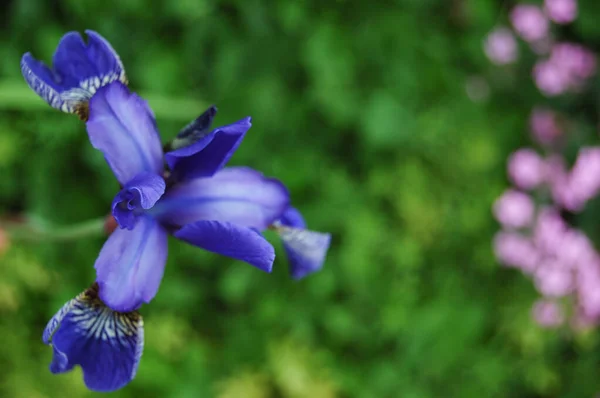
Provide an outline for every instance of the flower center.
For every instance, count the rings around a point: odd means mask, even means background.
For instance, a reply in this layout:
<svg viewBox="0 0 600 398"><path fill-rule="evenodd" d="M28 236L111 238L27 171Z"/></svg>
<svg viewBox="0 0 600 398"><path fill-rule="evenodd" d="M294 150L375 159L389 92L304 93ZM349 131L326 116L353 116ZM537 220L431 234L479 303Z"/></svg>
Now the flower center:
<svg viewBox="0 0 600 398"><path fill-rule="evenodd" d="M113 214L117 222L121 228L133 229L137 217L144 211L141 207L141 196L139 191L135 189L131 189L127 190L124 190L119 193L113 202Z"/></svg>

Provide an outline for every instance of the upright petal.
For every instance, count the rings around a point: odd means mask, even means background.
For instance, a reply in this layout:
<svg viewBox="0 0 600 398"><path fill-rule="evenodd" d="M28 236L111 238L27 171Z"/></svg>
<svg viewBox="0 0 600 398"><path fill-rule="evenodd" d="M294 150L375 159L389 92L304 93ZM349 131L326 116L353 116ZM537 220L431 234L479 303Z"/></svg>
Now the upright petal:
<svg viewBox="0 0 600 398"><path fill-rule="evenodd" d="M50 365L51 373L63 373L69 371L76 365L81 365L86 386L92 391L107 392L118 390L130 382L135 376L143 350L144 338L143 321L138 312L118 313L105 306L98 297L98 286L94 285L61 308L48 324L44 332L43 342L53 346L53 359Z"/></svg>
<svg viewBox="0 0 600 398"><path fill-rule="evenodd" d="M145 101L135 94L130 92L121 82L115 82L100 88L90 101L90 111L87 129L92 145L103 153L107 161L119 182L124 186L139 173L148 172L161 175L163 168L163 152L153 113Z"/></svg>
<svg viewBox="0 0 600 398"><path fill-rule="evenodd" d="M282 215L289 203L289 195L287 190L278 180L264 177L263 174L249 168L240 167L222 169L211 178L199 178L182 182L168 189L166 193L151 211L165 223L180 226L202 220L213 220L223 222L229 222L261 231L265 229Z"/></svg>
<svg viewBox="0 0 600 398"><path fill-rule="evenodd" d="M217 112L217 107L213 105L197 118L183 128L171 143L171 149L174 150L186 147L202 139L211 132L210 127L211 129L212 122Z"/></svg>
<svg viewBox="0 0 600 398"><path fill-rule="evenodd" d="M157 292L163 275L167 257L167 232L150 216L144 215L139 218L134 230L117 229L110 236L104 245L95 264L97 275L97 281L100 287L100 297L107 306L116 311L127 312L139 308L141 304L150 302Z"/></svg>
<svg viewBox="0 0 600 398"><path fill-rule="evenodd" d="M114 81L118 80L126 84L127 80L122 62L117 54L108 42L100 34L87 29L88 41L87 46L78 32L68 32L60 41L53 58L54 69L49 68L41 62L35 59L30 53L26 53L21 60L21 71L28 85L43 99L53 107L68 113L79 113L86 110L85 104L99 88Z"/></svg>
<svg viewBox="0 0 600 398"><path fill-rule="evenodd" d="M151 209L163 194L166 186L164 179L156 174L143 172L137 175L117 194L112 203L112 213L115 219L121 228L133 229L139 216L143 214L145 210Z"/></svg>
<svg viewBox="0 0 600 398"><path fill-rule="evenodd" d="M213 221L199 221L192 224L187 225L174 233L175 237L206 250L244 261L266 272L271 272L275 255L273 246L259 233L252 229L235 225L230 223Z"/></svg>
<svg viewBox="0 0 600 398"><path fill-rule="evenodd" d="M251 118L248 117L230 125L218 128L207 134L203 133L201 129L197 135L197 140L189 145L180 148L165 154L165 160L173 172L176 179L181 180L191 179L201 177L210 177L223 168L240 144L245 134L251 126Z"/></svg>
<svg viewBox="0 0 600 398"><path fill-rule="evenodd" d="M279 222L275 223L275 228L282 240L290 265L290 275L295 279L300 279L322 268L331 240L331 235L327 233L316 232L305 229L306 225L301 213L293 207L289 207L285 212Z"/></svg>

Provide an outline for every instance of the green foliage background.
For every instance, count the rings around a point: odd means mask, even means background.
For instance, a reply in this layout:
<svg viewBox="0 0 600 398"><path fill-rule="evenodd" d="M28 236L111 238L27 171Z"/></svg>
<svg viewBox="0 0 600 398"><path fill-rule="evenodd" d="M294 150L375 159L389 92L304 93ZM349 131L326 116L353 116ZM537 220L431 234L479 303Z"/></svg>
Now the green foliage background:
<svg viewBox="0 0 600 398"><path fill-rule="evenodd" d="M149 99L165 141L213 102L219 107L218 126L252 115L253 126L231 163L250 166L285 181L312 229L333 232L333 244L324 271L297 283L288 279L285 255L279 256L271 276L247 265L172 241L164 282L155 300L142 309L146 327L146 350L135 381L113 397L409 397L590 397L600 391L598 334L542 330L530 320L530 307L536 295L528 279L495 263L490 241L497 227L490 214L491 203L506 186L505 158L516 147L527 142L526 119L531 106L540 99L526 70L517 79L493 71L491 100L475 104L466 94L465 86L471 77L492 72L480 46L483 36L506 15L505 3L489 0L318 1L203 0L153 1L12 0L0 4L0 216L21 212L64 225L105 215L118 186L100 154L90 147L82 122L51 109L29 91L20 74L19 59L26 50L49 62L59 39L66 31L94 29L111 41L126 66L132 89ZM56 377L47 371L52 349L41 344L41 331L55 311L94 281L93 264L104 238L87 238L74 242L33 244L15 243L0 260L0 397L28 398L101 396L85 390L79 369ZM572 29L584 39L598 40L600 29L590 18L600 12L594 0L580 1L583 16Z"/></svg>

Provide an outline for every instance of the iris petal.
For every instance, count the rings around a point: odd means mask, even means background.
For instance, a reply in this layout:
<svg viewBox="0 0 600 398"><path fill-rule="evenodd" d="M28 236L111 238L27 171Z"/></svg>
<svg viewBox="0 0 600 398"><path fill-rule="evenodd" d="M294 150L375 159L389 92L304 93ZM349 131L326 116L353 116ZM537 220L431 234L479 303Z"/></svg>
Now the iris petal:
<svg viewBox="0 0 600 398"><path fill-rule="evenodd" d="M97 286L94 286L67 303L48 324L44 333L44 342L53 346L53 359L49 369L54 373L63 373L69 371L76 365L81 365L86 386L93 391L108 392L122 388L134 378L143 352L144 335L142 318L138 312L118 313L105 306L98 298Z"/></svg>
<svg viewBox="0 0 600 398"><path fill-rule="evenodd" d="M278 232L282 240L290 265L290 276L295 279L300 279L321 269L323 265L330 244L331 238L331 234L289 227L282 226L278 228Z"/></svg>
<svg viewBox="0 0 600 398"><path fill-rule="evenodd" d="M153 113L145 101L135 94L130 92L121 82L115 82L100 88L90 101L89 118L87 125L87 129L92 145L103 153L107 161L121 185L125 185L139 173L148 172L161 175L163 168L163 152Z"/></svg>
<svg viewBox="0 0 600 398"><path fill-rule="evenodd" d="M151 212L166 223L181 226L201 220L212 220L224 222L228 222L262 231L275 221L279 219L289 204L289 192L278 180L264 177L262 173L243 167L225 168L210 178L200 178L182 182L170 188L154 207Z"/></svg>
<svg viewBox="0 0 600 398"><path fill-rule="evenodd" d="M147 215L141 215L133 230L117 229L111 234L102 249L96 261L97 281L100 287L100 297L107 306L116 311L127 312L138 308L141 304L150 302L157 292L163 275L167 257L167 232L154 219Z"/></svg>
<svg viewBox="0 0 600 398"><path fill-rule="evenodd" d="M197 118L183 128L178 134L171 144L171 149L176 150L194 143L195 142L200 140L210 133L210 129L213 120L217 112L217 108L213 105Z"/></svg>
<svg viewBox="0 0 600 398"><path fill-rule="evenodd" d="M327 233L316 232L305 229L306 225L304 218L296 208L290 206L283 214L280 220L276 224L276 229L282 240L288 259L290 266L290 275L295 279L300 279L322 268L331 240L331 235Z"/></svg>
<svg viewBox="0 0 600 398"><path fill-rule="evenodd" d="M215 221L201 221L185 226L173 234L177 238L204 249L213 252L246 262L266 272L271 272L275 255L273 246L267 241L259 233L252 229L238 226L230 223L223 223Z"/></svg>
<svg viewBox="0 0 600 398"><path fill-rule="evenodd" d="M290 206L283 214L280 220L283 225L296 228L300 228L302 229L306 228L306 224L304 219L299 210L295 208Z"/></svg>
<svg viewBox="0 0 600 398"><path fill-rule="evenodd" d="M210 177L224 167L240 144L245 134L251 126L251 117L246 118L227 126L217 128L208 134L204 134L201 130L197 136L197 140L191 144L172 151L165 154L165 159L175 177L179 180L191 179L201 177Z"/></svg>
<svg viewBox="0 0 600 398"><path fill-rule="evenodd" d="M37 60L28 52L23 56L21 62L21 71L28 85L43 99L53 107L68 113L81 112L83 104L87 102L99 88L116 80L127 83L124 67L118 55L108 42L100 34L87 29L88 41L87 45L78 32L68 32L60 41L53 57L54 69L48 68L44 63Z"/></svg>

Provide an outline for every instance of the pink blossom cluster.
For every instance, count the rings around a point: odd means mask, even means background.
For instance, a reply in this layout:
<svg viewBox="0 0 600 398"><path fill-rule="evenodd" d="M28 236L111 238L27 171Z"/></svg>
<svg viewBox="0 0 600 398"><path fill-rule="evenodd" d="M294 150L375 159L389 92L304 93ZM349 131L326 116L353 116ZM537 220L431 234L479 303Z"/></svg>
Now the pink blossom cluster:
<svg viewBox="0 0 600 398"><path fill-rule="evenodd" d="M579 328L600 325L600 255L586 234L568 223L561 214L584 212L587 201L600 195L600 146L580 148L575 160L570 167L561 152L570 138L567 133L572 127L566 117L547 107L536 106L530 115L529 127L533 140L542 150L527 148L518 149L508 158L508 176L512 184L493 204L493 214L503 228L495 236L493 244L496 256L502 264L518 269L531 278L541 298L532 305L532 317L543 327L557 327L568 320L572 328ZM569 24L577 18L578 10L577 0L545 0L543 6L531 4L518 4L510 12L509 18L512 29L500 26L489 33L484 44L485 55L496 65L505 65L515 62L518 56L517 35L540 57L533 67L532 79L540 92L548 97L580 92L596 71L596 55L580 44L558 41L553 37L552 24Z"/></svg>
<svg viewBox="0 0 600 398"><path fill-rule="evenodd" d="M508 174L515 187L526 190L530 190L545 185L552 199L557 206L572 212L578 212L582 211L586 203L600 193L600 147L585 147L580 149L576 161L572 168L568 170L562 157L557 154L550 155L545 160L532 149L527 148L519 149L510 156L508 163Z"/></svg>
<svg viewBox="0 0 600 398"><path fill-rule="evenodd" d="M576 162L570 172L566 171L563 164L557 164L553 175L552 194L554 201L566 209L573 212L578 212L582 210L586 202L595 197L600 193L600 147L588 147L580 149Z"/></svg>
<svg viewBox="0 0 600 398"><path fill-rule="evenodd" d="M572 324L579 326L600 323L600 255L584 233L568 225L560 215L560 210L581 211L587 201L600 193L600 147L581 148L573 168L567 170L562 159L556 153L543 158L535 150L528 148L519 149L510 156L508 163L508 175L515 187L506 190L493 204L493 213L503 228L494 238L494 250L499 261L508 266L517 268L533 279L536 288L543 297L532 307L533 315L540 325L549 327L558 326L565 321L565 313L561 299L572 298L576 304L571 316Z"/></svg>
<svg viewBox="0 0 600 398"><path fill-rule="evenodd" d="M494 250L499 260L507 266L514 267L531 277L537 290L544 297L535 303L532 309L534 318L543 326L551 327L561 325L565 320L567 302L575 302L574 306L570 312L573 326L589 325L600 323L600 255L584 233L568 225L561 217L557 208L541 206L532 212L533 202L527 194L520 193L529 199L527 205L522 198L517 199L522 203L508 203L516 199L513 191L508 191L496 202L495 211L498 215L506 211L506 207L526 206L520 212L528 215L529 224L515 229L514 224L504 225L504 229L496 234L494 241ZM504 219L504 215L499 215L499 220Z"/></svg>
<svg viewBox="0 0 600 398"><path fill-rule="evenodd" d="M535 84L544 95L551 97L566 93L579 91L587 80L596 73L596 59L594 53L582 46L574 43L555 41L551 31L551 23L560 24L567 24L572 22L577 18L578 9L577 0L545 0L543 7L532 4L518 4L510 11L510 21L512 29L500 26L491 31L484 41L484 50L489 60L498 65L507 65L515 62L518 57L518 44L514 32L521 38L530 45L534 52L544 56L535 65L532 72Z"/></svg>
<svg viewBox="0 0 600 398"><path fill-rule="evenodd" d="M572 43L557 43L552 46L551 52L549 57L538 61L534 67L533 72L534 80L539 90L547 96L556 96L568 92L575 92L579 91L587 80L595 74L596 68L596 61L594 53L580 45Z"/></svg>

